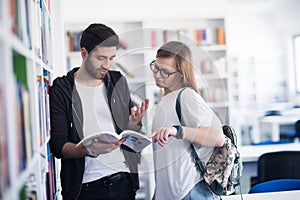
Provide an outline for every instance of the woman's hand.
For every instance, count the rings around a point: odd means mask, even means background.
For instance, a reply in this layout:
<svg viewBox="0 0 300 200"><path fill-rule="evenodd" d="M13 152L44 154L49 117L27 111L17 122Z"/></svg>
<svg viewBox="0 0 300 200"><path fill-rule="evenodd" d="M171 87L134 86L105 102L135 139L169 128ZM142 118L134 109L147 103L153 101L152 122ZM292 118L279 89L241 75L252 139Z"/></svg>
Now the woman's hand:
<svg viewBox="0 0 300 200"><path fill-rule="evenodd" d="M154 142L158 142L162 147L166 144L168 143L168 138L171 136L176 136L177 132L177 129L174 127L162 127L158 129L153 132L149 137L149 138L153 138L154 140Z"/></svg>

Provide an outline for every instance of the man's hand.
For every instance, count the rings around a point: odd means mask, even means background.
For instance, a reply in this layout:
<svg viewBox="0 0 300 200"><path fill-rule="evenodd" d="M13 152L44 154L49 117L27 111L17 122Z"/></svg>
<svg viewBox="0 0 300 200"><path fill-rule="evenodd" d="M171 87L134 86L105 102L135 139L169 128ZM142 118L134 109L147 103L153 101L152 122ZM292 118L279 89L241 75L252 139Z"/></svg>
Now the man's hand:
<svg viewBox="0 0 300 200"><path fill-rule="evenodd" d="M149 100L147 97L143 102L142 100L141 106L137 105L135 105L135 106L131 108L131 112L130 119L131 121L138 125L142 125L141 123L142 119L146 112L148 108L149 104Z"/></svg>
<svg viewBox="0 0 300 200"><path fill-rule="evenodd" d="M113 143L109 143L101 141L97 139L95 139L91 142L93 143L87 147L86 146L88 152L88 149L92 154L98 156L100 154L104 154L109 153L118 148L125 140L125 138L121 138L118 142Z"/></svg>

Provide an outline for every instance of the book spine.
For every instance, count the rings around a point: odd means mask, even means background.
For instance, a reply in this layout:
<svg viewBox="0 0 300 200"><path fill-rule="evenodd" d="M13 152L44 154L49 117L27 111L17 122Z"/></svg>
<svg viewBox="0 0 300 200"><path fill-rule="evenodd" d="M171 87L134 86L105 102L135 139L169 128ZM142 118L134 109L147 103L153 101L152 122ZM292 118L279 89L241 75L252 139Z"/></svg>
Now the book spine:
<svg viewBox="0 0 300 200"><path fill-rule="evenodd" d="M195 32L195 38L197 45L200 45L202 41L202 34L200 29L196 29Z"/></svg>
<svg viewBox="0 0 300 200"><path fill-rule="evenodd" d="M156 38L156 31L152 30L154 31L151 31L151 46L152 48L156 48L157 47Z"/></svg>
<svg viewBox="0 0 300 200"><path fill-rule="evenodd" d="M10 173L8 159L8 148L7 143L8 145L7 128L7 122L5 116L6 108L5 95L4 88L0 83L0 175L1 173L0 180L0 200L2 197L2 192L5 191L10 184L10 180L9 173Z"/></svg>
<svg viewBox="0 0 300 200"><path fill-rule="evenodd" d="M169 41L169 31L165 30L163 32L163 41L164 43L168 41Z"/></svg>
<svg viewBox="0 0 300 200"><path fill-rule="evenodd" d="M218 33L218 44L221 45L225 45L225 32L223 27L221 27L216 31L218 31L217 35Z"/></svg>

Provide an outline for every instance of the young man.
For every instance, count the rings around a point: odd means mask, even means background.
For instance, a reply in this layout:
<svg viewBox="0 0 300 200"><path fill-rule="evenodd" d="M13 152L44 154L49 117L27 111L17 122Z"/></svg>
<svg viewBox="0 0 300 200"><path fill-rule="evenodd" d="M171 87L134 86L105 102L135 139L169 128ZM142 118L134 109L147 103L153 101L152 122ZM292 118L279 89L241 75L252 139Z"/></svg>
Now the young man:
<svg viewBox="0 0 300 200"><path fill-rule="evenodd" d="M83 146L76 148L76 144L86 135L97 132L106 131L111 131L119 133L126 129L140 130L141 121L148 107L149 100L145 99L140 106L136 106L135 109L131 100L127 83L124 77L117 71L109 71L112 63L116 55L117 46L119 45L119 39L115 32L110 28L102 24L92 24L84 30L80 41L82 61L81 66L68 72L66 76L60 77L55 80L50 88L50 109L51 131L50 146L53 153L57 158L61 158L61 175L62 193L63 199L134 199L136 191L139 187L137 169L138 155L128 148L122 145L123 139L114 144L102 143L96 140L87 148Z"/></svg>

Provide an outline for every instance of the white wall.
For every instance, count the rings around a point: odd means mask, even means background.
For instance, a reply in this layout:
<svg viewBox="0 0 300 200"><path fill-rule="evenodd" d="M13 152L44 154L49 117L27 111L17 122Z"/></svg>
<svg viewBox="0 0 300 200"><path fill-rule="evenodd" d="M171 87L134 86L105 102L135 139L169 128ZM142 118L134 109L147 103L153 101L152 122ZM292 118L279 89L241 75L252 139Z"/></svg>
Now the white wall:
<svg viewBox="0 0 300 200"><path fill-rule="evenodd" d="M284 92L288 91L285 97L278 97L277 101L293 99L295 95L294 84L294 74L291 53L291 39L294 34L300 34L300 16L299 12L300 8L300 1L296 0L274 0L270 1L256 0L252 1L248 0L245 1L231 0L228 3L228 8L226 16L226 22L228 54L229 59L233 57L237 58L242 62L246 63L253 62L255 66L257 90L259 103L267 103L267 99L276 101L275 96L281 96L273 93L279 92L283 92L278 90L279 87L286 87Z"/></svg>
<svg viewBox="0 0 300 200"><path fill-rule="evenodd" d="M63 17L64 21L71 23L77 23L91 21L89 22L98 21L133 21L149 19L170 19L168 18L177 19L203 17L224 17L225 14L226 0L187 0L183 1L165 0L111 0L107 1L99 0L63 0L63 10L64 8Z"/></svg>

